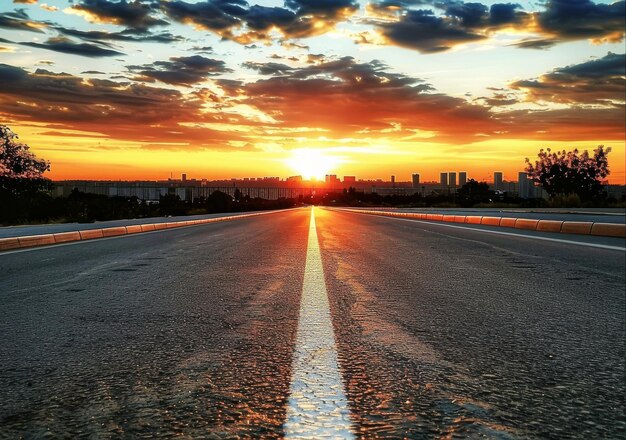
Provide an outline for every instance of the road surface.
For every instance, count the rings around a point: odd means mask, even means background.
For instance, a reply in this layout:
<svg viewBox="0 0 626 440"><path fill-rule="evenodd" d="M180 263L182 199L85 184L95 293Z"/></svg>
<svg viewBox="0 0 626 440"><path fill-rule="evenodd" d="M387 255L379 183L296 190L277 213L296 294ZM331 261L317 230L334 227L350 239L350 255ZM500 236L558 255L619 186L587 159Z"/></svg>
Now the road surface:
<svg viewBox="0 0 626 440"><path fill-rule="evenodd" d="M98 221L87 223L79 223L75 222L69 223L56 223L33 225L10 226L0 227L0 238L48 234L106 228L144 224L149 224L175 222L223 217L226 216L235 216L247 214L249 212L239 212L237 213L224 213L184 216L167 216L120 220Z"/></svg>
<svg viewBox="0 0 626 440"><path fill-rule="evenodd" d="M521 209L458 208L442 209L430 208L400 209L391 208L395 212L431 213L449 215L469 215L507 217L569 221L611 223L626 224L626 211L622 209ZM188 216L160 217L121 220L101 221L90 223L62 223L0 227L0 238L57 233L80 230L96 229L141 224L161 223L221 217L226 216L247 214L245 211L238 213L224 213Z"/></svg>
<svg viewBox="0 0 626 440"><path fill-rule="evenodd" d="M625 400L625 240L558 235L559 241L542 240L522 230L503 235L480 229L318 209L294 210L234 221L41 248L0 253L0 438L156 437L227 438L333 437L338 438L622 438L626 435Z"/></svg>

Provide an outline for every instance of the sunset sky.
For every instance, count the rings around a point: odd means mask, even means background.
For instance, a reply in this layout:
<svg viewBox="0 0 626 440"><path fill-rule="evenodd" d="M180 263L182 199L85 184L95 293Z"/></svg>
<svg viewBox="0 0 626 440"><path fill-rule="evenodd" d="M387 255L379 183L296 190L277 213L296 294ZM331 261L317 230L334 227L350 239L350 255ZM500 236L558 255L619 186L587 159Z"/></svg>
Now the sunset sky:
<svg viewBox="0 0 626 440"><path fill-rule="evenodd" d="M52 162L52 179L162 179L185 172L192 178L338 174L369 178L410 179L411 173L420 172L423 181L438 179L439 171L467 171L469 177L491 181L494 171L503 171L506 178L515 179L526 157L534 158L541 147L594 149L598 145L612 146L610 183L625 183L625 1L560 0L474 3L450 0L317 1L171 0L1 0L0 5L0 122L9 125L38 155Z"/></svg>

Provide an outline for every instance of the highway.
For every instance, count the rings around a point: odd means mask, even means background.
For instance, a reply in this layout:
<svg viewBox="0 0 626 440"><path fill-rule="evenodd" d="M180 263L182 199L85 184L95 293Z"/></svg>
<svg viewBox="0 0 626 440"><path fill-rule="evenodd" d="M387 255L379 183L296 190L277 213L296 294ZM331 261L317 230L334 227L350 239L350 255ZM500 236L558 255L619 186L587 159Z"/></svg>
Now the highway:
<svg viewBox="0 0 626 440"><path fill-rule="evenodd" d="M443 224L329 210L305 208L219 223L0 253L0 438L173 438L353 438L624 438L626 434L625 394L626 262L625 239L530 232Z"/></svg>
<svg viewBox="0 0 626 440"><path fill-rule="evenodd" d="M539 219L611 223L626 224L626 214L625 209L494 209L481 208L477 209L443 208L439 209L427 208L392 210L400 212L431 213L449 215L475 215ZM98 221L90 223L57 223L0 227L0 238L59 233L71 231L97 229L141 224L160 223L215 218L227 215L243 215L247 212L222 214L224 213L199 215L156 217L122 220Z"/></svg>

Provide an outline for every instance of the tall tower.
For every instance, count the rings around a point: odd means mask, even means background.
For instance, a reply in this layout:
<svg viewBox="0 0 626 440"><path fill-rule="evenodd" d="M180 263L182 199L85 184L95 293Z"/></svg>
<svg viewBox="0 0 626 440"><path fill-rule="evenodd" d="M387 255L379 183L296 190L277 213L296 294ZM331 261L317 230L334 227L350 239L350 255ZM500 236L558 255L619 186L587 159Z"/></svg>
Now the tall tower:
<svg viewBox="0 0 626 440"><path fill-rule="evenodd" d="M455 189L457 184L456 177L456 172L449 172L448 175L448 185L453 189Z"/></svg>
<svg viewBox="0 0 626 440"><path fill-rule="evenodd" d="M441 173L440 174L440 184L441 188L447 188L448 186L448 173L443 172Z"/></svg>
<svg viewBox="0 0 626 440"><path fill-rule="evenodd" d="M414 188L418 188L420 183L420 174L416 173L412 174L412 187Z"/></svg>
<svg viewBox="0 0 626 440"><path fill-rule="evenodd" d="M503 188L503 173L501 172L494 172L494 189L500 192Z"/></svg>
<svg viewBox="0 0 626 440"><path fill-rule="evenodd" d="M463 171L464 172L459 172L459 186L462 186L466 184L467 180L467 172Z"/></svg>

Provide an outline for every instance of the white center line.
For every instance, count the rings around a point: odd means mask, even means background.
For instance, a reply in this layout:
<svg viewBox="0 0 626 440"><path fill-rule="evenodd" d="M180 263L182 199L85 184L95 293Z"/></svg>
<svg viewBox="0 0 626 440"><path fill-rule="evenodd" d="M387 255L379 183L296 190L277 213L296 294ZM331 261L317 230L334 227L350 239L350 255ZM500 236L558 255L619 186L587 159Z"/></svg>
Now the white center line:
<svg viewBox="0 0 626 440"><path fill-rule="evenodd" d="M323 438L350 439L354 438L348 405L338 364L336 344L330 313L329 304L315 222L314 210L312 207L303 287L289 399L286 418L283 428L286 437L314 439Z"/></svg>

